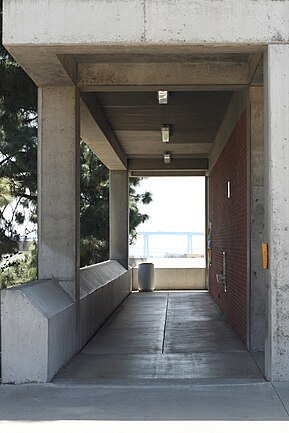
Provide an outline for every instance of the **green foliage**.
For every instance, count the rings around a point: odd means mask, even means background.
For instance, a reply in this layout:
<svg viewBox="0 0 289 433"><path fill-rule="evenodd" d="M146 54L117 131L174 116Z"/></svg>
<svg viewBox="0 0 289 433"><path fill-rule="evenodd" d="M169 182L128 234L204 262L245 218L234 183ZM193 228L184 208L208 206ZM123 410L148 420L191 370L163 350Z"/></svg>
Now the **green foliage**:
<svg viewBox="0 0 289 433"><path fill-rule="evenodd" d="M18 249L18 237L16 232L11 229L9 221L4 217L4 213L8 205L12 202L13 198L13 194L14 184L13 180L3 176L0 180L0 259L3 253L15 253Z"/></svg>
<svg viewBox="0 0 289 433"><path fill-rule="evenodd" d="M81 176L80 191L81 191L80 200L80 265L85 266L108 259L108 247L109 225L108 217L109 189L108 182L109 174L108 170L87 146L84 142L81 142Z"/></svg>
<svg viewBox="0 0 289 433"><path fill-rule="evenodd" d="M152 200L152 196L150 192L146 192L142 194L137 194L135 187L139 185L141 178L134 177L130 179L130 195L129 199L130 217L130 244L133 243L137 236L137 228L140 224L145 222L150 217L146 214L140 213L138 207L139 203L145 204L149 204Z"/></svg>
<svg viewBox="0 0 289 433"><path fill-rule="evenodd" d="M109 255L109 188L109 171L87 146L83 141L81 144L81 189L80 212L81 231L80 252L80 262L81 266L85 266L100 262L108 259ZM136 229L138 225L148 219L148 215L140 213L138 207L140 203L148 204L152 200L150 192L138 195L135 188L139 185L141 178L130 178L130 200L129 204L130 212L130 243L136 238Z"/></svg>
<svg viewBox="0 0 289 433"><path fill-rule="evenodd" d="M32 280L36 280L37 276L37 245L34 241L28 253L26 254L24 259L19 259L12 262L7 265L1 269L0 278L0 288L2 289L10 287L19 285Z"/></svg>
<svg viewBox="0 0 289 433"><path fill-rule="evenodd" d="M2 254L16 252L18 247L19 235L17 231L18 226L27 220L37 223L37 90L35 85L4 48L1 41L0 48L0 195L0 260ZM81 238L80 245L81 267L104 260L108 258L109 220L109 173L107 169L82 141L81 146L81 189L80 206ZM139 183L139 179L133 178L130 185L130 222L131 242L136 236L136 227L149 217L138 212L138 203L149 203L151 199L150 193L137 194L135 188ZM22 266L32 265L27 258L24 262L18 263L3 272L1 277L3 285L21 284L20 278L22 270L23 282L30 273L23 270ZM5 210L8 205L12 207L12 212L7 216ZM36 274L34 263L31 269L33 279ZM0 0L0 17L2 17L2 4Z"/></svg>
<svg viewBox="0 0 289 433"><path fill-rule="evenodd" d="M8 205L12 200L12 194L11 187L11 183L9 178L2 177L1 179L0 177L0 209L1 209Z"/></svg>
<svg viewBox="0 0 289 433"><path fill-rule="evenodd" d="M36 126L36 87L29 77L17 64L1 44L0 49L0 177L1 181L0 186L0 255L17 251L19 236L16 229L17 224L23 224L25 217L35 222L36 208L36 158L37 146L36 137L37 133ZM11 206L11 212L5 213L7 206ZM2 17L2 1L1 3L1 19Z"/></svg>

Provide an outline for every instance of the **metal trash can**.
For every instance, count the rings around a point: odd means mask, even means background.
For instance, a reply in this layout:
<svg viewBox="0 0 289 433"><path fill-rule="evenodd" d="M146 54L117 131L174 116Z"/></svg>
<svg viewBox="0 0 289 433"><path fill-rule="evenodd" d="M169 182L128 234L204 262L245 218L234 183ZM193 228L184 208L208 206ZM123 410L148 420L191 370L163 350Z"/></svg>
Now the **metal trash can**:
<svg viewBox="0 0 289 433"><path fill-rule="evenodd" d="M154 264L152 263L140 263L138 267L138 287L140 291L152 292L155 288L155 281Z"/></svg>

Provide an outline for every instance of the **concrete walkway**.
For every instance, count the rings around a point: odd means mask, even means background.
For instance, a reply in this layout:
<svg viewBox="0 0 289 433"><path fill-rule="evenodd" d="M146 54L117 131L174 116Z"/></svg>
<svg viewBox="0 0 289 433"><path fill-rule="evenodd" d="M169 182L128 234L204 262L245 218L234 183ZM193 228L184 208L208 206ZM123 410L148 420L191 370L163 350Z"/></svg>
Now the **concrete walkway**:
<svg viewBox="0 0 289 433"><path fill-rule="evenodd" d="M136 433L149 432L206 432L213 428L214 432L275 432L289 432L289 383L273 384L266 382L252 358L206 293L133 293L77 357L62 370L51 384L11 385L0 385L0 432L44 432L48 431Z"/></svg>
<svg viewBox="0 0 289 433"><path fill-rule="evenodd" d="M144 383L148 380L165 381L173 380L189 381L193 383L235 381L251 379L258 381L264 380L260 371L244 345L206 292L179 293L175 292L163 293L156 292L152 293L134 293L123 303L80 354L55 378L54 383L61 384L69 383L80 384L105 384Z"/></svg>

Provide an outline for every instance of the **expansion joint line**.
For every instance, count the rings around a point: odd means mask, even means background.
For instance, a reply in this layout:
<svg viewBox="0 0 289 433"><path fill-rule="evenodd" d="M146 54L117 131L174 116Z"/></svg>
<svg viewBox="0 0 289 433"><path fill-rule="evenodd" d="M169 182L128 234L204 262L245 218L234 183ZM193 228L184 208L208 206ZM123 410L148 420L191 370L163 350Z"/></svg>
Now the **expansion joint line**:
<svg viewBox="0 0 289 433"><path fill-rule="evenodd" d="M169 298L169 294L168 292L167 297L166 310L165 315L165 319L163 335L162 350L162 354L164 353L165 345L166 332L167 322L168 314Z"/></svg>
<svg viewBox="0 0 289 433"><path fill-rule="evenodd" d="M277 395L277 396L281 403L287 415L288 417L289 415L289 414L285 404L284 403L278 391L274 385L274 383L271 383L272 386L274 390Z"/></svg>

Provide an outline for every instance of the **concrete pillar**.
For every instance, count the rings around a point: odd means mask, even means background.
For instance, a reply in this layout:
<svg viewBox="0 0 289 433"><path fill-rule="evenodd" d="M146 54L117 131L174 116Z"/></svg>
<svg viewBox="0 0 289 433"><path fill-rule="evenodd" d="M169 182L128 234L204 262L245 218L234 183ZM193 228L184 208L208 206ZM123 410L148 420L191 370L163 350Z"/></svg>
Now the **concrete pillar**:
<svg viewBox="0 0 289 433"><path fill-rule="evenodd" d="M79 180L80 172L79 163L80 159L79 152L79 93L75 87L52 87L39 89L39 135L38 158L38 194L39 198L38 205L39 239L38 279L56 279L68 294L74 299L78 299L79 281Z"/></svg>
<svg viewBox="0 0 289 433"><path fill-rule="evenodd" d="M250 258L250 294L250 341L249 346L251 351L264 351L265 329L265 275L262 264L262 254L261 245L264 240L264 108L263 87L251 87L250 90L250 189L250 247L251 251Z"/></svg>
<svg viewBox="0 0 289 433"><path fill-rule="evenodd" d="M269 269L265 271L266 275L266 319L265 342L265 371L267 379L274 381L289 381L289 245L289 44L270 44L265 55L264 69L265 127L265 237L269 247Z"/></svg>
<svg viewBox="0 0 289 433"><path fill-rule="evenodd" d="M110 171L110 260L117 260L128 270L129 240L129 211L128 207L129 203L129 196L128 171Z"/></svg>

